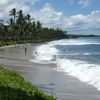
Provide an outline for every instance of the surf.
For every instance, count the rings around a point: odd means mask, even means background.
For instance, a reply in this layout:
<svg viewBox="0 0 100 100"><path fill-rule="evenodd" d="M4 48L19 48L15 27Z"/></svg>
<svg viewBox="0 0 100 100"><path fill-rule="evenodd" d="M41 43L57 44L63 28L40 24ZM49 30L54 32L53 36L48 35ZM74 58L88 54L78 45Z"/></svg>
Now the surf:
<svg viewBox="0 0 100 100"><path fill-rule="evenodd" d="M100 52L86 52L80 53L76 52L75 54L75 52L71 53L73 52L66 54L64 53L62 54L59 48L61 48L58 46L66 46L71 45L69 46L76 45L81 45L79 46L86 45L99 45L100 43L91 41L78 40L74 39L65 39L63 40L53 41L46 44L41 45L36 47L34 53L33 51L33 56L34 54L35 58L31 60L30 61L38 63L49 64L54 63L58 66L57 67L55 70L62 72L64 72L65 75L68 74L75 77L81 81L89 84L95 87L99 90L100 90L100 66L99 64L91 63L87 61L82 60L73 58L73 59L68 58L68 56L78 56L76 55L81 56L79 55L83 56L87 56L100 55Z"/></svg>

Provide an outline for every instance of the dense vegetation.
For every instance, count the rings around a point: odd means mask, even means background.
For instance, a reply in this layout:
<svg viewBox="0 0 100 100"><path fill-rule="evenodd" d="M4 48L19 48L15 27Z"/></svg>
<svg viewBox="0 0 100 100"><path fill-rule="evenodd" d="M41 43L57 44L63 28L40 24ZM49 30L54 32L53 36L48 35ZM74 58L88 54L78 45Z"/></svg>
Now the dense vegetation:
<svg viewBox="0 0 100 100"><path fill-rule="evenodd" d="M15 72L10 71L1 67L0 68L0 100L54 100L56 99L52 96L49 96L45 94L41 91L39 90L35 87L34 87L29 83L25 81L22 77Z"/></svg>
<svg viewBox="0 0 100 100"><path fill-rule="evenodd" d="M9 14L11 17L8 21L0 20L0 41L5 41L3 42L12 41L17 41L15 42L21 41L25 41L29 42L32 41L30 42L35 41L39 41L43 40L43 41L47 40L45 41L49 40L60 39L65 37L65 35L63 31L59 29L46 28L46 26L44 29L39 21L35 21L34 18L31 18L30 14L25 15L22 10L17 11L14 7L9 13Z"/></svg>
<svg viewBox="0 0 100 100"><path fill-rule="evenodd" d="M91 36L93 37L94 35L78 35L64 34L68 32L67 31L65 32L60 29L56 29L44 27L42 25L39 21L35 21L35 19L33 18L31 18L30 14L25 15L22 10L17 11L14 7L9 13L10 19L8 21L2 20L0 20L0 46L1 46L19 43L25 43L30 42L32 43L37 42L41 42L53 40L67 38L71 38L86 37L91 37Z"/></svg>
<svg viewBox="0 0 100 100"><path fill-rule="evenodd" d="M73 38L86 37L100 37L100 35L85 35L73 34L67 34L66 33L65 38Z"/></svg>

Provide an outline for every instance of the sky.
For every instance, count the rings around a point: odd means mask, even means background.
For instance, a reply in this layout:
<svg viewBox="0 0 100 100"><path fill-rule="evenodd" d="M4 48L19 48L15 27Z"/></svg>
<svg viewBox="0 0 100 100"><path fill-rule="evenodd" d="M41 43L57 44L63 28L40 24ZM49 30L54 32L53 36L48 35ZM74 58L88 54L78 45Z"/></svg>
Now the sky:
<svg viewBox="0 0 100 100"><path fill-rule="evenodd" d="M6 19L6 20L10 17L6 17L9 16L9 11L13 8L19 9L23 10L25 14L27 14L29 13L32 17L33 18L37 21L39 20L41 22L43 27L56 28L60 28L60 29L68 31L69 34L96 34L100 35L100 4L100 0L0 0L0 19Z"/></svg>

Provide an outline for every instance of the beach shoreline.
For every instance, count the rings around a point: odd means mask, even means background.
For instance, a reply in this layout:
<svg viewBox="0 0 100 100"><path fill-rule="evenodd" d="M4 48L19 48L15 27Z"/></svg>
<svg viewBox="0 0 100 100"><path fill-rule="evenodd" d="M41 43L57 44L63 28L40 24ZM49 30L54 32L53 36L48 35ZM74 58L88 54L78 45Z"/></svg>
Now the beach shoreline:
<svg viewBox="0 0 100 100"><path fill-rule="evenodd" d="M57 97L58 99L56 100L68 100L66 99L73 100L100 100L100 93L97 89L92 86L85 83L83 83L76 78L70 76L64 73L56 71L57 66L54 64L41 64L30 62L29 60L33 59L32 53L33 53L34 48L34 44L24 44L26 45L16 46L12 46L8 48L9 47L1 48L0 49L0 65L4 66L9 69L17 72L25 78L25 80L29 81L30 82L34 85L35 85L40 89L49 94L51 94ZM25 53L25 48L28 49L26 51Z"/></svg>

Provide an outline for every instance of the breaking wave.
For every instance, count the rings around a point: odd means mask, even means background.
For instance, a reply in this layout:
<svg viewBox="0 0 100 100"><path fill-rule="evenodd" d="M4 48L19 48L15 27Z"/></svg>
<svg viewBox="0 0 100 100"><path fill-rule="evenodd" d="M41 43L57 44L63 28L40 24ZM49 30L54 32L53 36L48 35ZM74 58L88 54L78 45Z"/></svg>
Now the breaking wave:
<svg viewBox="0 0 100 100"><path fill-rule="evenodd" d="M83 41L79 42L79 43L73 40L58 40L60 41L56 41L50 42L47 44L36 47L36 49L33 53L33 54L35 57L36 58L30 61L34 62L47 64L50 63L55 63L57 66L56 70L58 71L65 72L65 73L78 78L80 81L85 82L92 85L98 89L99 91L100 89L100 65L91 63L84 61L76 59L68 59L67 57L65 58L61 57L62 54L61 54L59 49L56 48L56 45L85 45L94 44L92 45L96 44L100 44L100 43L85 42ZM93 53L95 54L86 52L82 54L78 53L68 54L66 55L100 55L100 53Z"/></svg>

